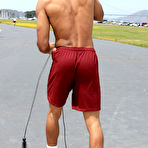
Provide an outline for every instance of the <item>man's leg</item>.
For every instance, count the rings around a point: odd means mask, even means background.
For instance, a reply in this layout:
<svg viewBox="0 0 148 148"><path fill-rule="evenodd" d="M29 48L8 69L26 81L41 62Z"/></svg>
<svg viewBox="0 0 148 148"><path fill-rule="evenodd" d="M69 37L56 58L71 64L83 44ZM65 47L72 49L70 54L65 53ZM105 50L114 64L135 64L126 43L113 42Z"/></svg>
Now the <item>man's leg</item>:
<svg viewBox="0 0 148 148"><path fill-rule="evenodd" d="M56 146L57 144L57 142L59 134L59 125L58 121L61 115L62 106L61 108L58 108L50 104L49 107L49 111L46 124L46 132L47 142L48 146Z"/></svg>
<svg viewBox="0 0 148 148"><path fill-rule="evenodd" d="M103 133L102 131L100 122L99 117L99 111L95 112L83 112L84 117L85 121L89 134L89 142L90 148L103 148L104 140Z"/></svg>

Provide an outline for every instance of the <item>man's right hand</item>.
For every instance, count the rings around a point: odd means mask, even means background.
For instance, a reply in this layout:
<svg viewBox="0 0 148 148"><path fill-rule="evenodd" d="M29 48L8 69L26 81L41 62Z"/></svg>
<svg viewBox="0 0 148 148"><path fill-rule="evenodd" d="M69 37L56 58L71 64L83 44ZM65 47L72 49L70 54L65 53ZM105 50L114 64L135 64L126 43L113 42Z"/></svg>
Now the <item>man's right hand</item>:
<svg viewBox="0 0 148 148"><path fill-rule="evenodd" d="M55 44L53 41L51 44L50 42L50 49L49 54L50 54L54 51L56 51Z"/></svg>

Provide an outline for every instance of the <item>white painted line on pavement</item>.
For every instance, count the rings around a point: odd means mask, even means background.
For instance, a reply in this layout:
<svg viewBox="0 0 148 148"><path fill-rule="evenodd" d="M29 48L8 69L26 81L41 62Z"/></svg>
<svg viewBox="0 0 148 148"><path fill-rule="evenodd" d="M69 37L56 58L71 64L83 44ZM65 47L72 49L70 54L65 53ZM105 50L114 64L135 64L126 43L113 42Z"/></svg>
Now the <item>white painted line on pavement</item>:
<svg viewBox="0 0 148 148"><path fill-rule="evenodd" d="M2 29L0 29L0 32L2 32Z"/></svg>

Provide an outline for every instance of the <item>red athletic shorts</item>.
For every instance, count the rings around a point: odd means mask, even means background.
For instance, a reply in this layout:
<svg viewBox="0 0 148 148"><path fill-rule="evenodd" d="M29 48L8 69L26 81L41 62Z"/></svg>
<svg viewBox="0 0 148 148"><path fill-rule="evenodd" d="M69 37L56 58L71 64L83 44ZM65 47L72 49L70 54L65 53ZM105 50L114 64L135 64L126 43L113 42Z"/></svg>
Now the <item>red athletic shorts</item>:
<svg viewBox="0 0 148 148"><path fill-rule="evenodd" d="M80 111L97 111L101 109L100 100L101 102L100 86L98 70L98 61L96 53L94 49L94 48L72 47L58 47L55 52L54 50L52 53L52 60L53 60L48 79L47 90L47 95L49 102L53 105L57 107L63 107L66 102L69 93L72 89L72 109L74 109Z"/></svg>

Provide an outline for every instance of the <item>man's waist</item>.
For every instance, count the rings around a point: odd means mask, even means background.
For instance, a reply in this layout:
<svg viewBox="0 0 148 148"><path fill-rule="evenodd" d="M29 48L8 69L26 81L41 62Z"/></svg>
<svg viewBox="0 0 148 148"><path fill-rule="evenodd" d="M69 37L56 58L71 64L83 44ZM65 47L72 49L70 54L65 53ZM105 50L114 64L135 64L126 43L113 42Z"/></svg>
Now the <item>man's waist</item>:
<svg viewBox="0 0 148 148"><path fill-rule="evenodd" d="M73 47L69 46L59 46L55 48L59 49L57 50L61 49L59 50L64 50L77 51L95 51L93 47L89 48L91 47L75 47L71 46Z"/></svg>

